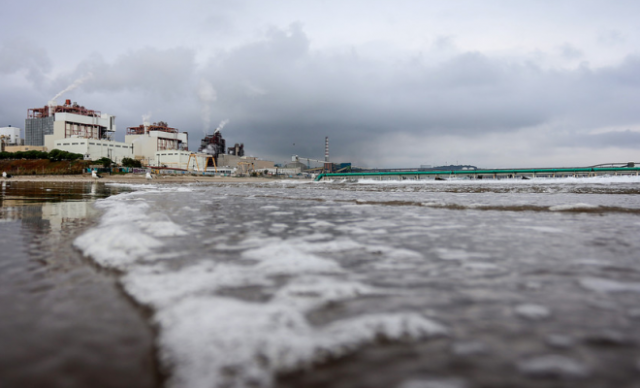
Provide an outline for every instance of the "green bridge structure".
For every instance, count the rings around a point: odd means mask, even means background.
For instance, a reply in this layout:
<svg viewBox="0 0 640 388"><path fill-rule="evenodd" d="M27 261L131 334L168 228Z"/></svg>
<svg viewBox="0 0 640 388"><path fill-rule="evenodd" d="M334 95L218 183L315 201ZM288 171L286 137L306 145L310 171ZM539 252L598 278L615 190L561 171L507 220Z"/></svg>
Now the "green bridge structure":
<svg viewBox="0 0 640 388"><path fill-rule="evenodd" d="M359 178L367 178L381 180L401 180L405 179L418 180L425 179L446 180L456 177L467 177L471 179L490 179L513 178L528 179L538 177L556 178L565 177L591 177L601 175L640 175L640 167L635 167L635 163L629 163L625 166L621 167L600 167L596 166L590 167L564 168L504 169L475 169L442 171L444 170L415 170L368 172L320 173L314 180L319 181L329 179L339 179L356 180Z"/></svg>

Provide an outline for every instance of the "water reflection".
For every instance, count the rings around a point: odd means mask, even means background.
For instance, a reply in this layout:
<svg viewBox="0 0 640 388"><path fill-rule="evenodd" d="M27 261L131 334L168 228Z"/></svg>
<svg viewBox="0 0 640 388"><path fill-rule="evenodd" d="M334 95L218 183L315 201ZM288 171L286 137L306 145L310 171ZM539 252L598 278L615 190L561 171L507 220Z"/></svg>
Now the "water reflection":
<svg viewBox="0 0 640 388"><path fill-rule="evenodd" d="M0 207L0 307L2 314L0 325L0 386L88 386L99 380L102 387L131 386L153 387L157 385L153 363L151 334L140 314L120 293L113 278L98 271L73 248L71 243L75 237L94 222L95 209L92 202L130 189L90 182L15 182L3 181L1 186Z"/></svg>

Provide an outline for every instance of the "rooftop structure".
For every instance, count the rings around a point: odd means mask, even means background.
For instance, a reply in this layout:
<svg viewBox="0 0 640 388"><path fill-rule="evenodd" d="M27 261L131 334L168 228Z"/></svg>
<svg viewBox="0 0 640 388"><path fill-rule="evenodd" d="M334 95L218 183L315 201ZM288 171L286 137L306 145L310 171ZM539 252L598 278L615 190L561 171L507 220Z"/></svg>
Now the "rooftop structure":
<svg viewBox="0 0 640 388"><path fill-rule="evenodd" d="M78 105L77 102L71 102L71 100L67 99L64 105L53 105L45 106L42 108L36 108L28 109L28 113L27 118L29 119L40 118L44 118L52 116L56 113L70 113L83 116L94 117L100 117L101 113L98 111L87 109L83 106Z"/></svg>
<svg viewBox="0 0 640 388"><path fill-rule="evenodd" d="M127 135L140 135L147 134L152 131L157 131L169 133L176 133L180 132L177 129L169 127L166 122L161 121L150 125L146 125L142 124L136 127L127 127Z"/></svg>

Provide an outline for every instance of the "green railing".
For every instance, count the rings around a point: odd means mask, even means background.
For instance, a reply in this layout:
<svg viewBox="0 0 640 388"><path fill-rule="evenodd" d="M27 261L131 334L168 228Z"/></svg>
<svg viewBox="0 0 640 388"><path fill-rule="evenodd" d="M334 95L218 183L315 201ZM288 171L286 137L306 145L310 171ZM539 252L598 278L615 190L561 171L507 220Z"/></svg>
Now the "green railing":
<svg viewBox="0 0 640 388"><path fill-rule="evenodd" d="M314 181L319 181L325 178L335 178L342 177L346 178L355 177L378 177L401 176L411 176L415 177L425 175L434 175L443 177L447 177L461 175L484 176L489 175L495 178L499 175L512 175L514 176L527 174L531 175L544 174L549 174L553 175L558 174L593 174L613 172L614 173L630 173L634 172L637 176L640 172L640 167L587 167L583 168L551 168L529 169L502 169L480 170L462 170L440 171L416 171L382 172L363 172L341 173L327 173L319 174Z"/></svg>

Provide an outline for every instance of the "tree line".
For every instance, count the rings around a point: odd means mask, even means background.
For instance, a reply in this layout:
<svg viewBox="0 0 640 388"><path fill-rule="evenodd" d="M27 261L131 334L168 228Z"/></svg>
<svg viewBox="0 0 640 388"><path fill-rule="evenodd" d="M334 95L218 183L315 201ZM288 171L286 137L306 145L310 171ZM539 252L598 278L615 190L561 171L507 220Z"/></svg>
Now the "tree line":
<svg viewBox="0 0 640 388"><path fill-rule="evenodd" d="M85 156L82 154L69 152L57 149L55 149L49 152L34 150L27 151L5 152L7 151L0 152L0 160L20 160L25 159L34 160L39 159L37 160L47 159L51 161L67 161L82 160ZM132 158L123 158L121 163L123 167L142 167L140 161ZM108 158L104 157L94 162L103 165L106 169L115 163Z"/></svg>
<svg viewBox="0 0 640 388"><path fill-rule="evenodd" d="M27 151L5 152L7 151L0 152L0 159L8 160L35 159L47 159L51 161L66 161L81 160L84 158L83 154L75 153L55 149L49 152L34 150Z"/></svg>

